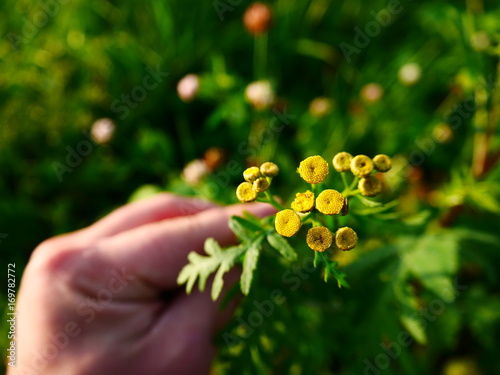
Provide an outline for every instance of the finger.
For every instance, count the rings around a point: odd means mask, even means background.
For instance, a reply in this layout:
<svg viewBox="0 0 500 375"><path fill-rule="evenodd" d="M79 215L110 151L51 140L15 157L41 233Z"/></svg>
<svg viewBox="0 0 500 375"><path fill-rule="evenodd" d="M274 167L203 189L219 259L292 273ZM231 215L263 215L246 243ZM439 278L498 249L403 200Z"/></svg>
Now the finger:
<svg viewBox="0 0 500 375"><path fill-rule="evenodd" d="M216 204L200 199L195 198L183 197L168 193L160 193L148 199L134 202L121 207L111 213L91 226L83 230L87 239L93 239L107 237L150 223L159 221L175 217L191 215L210 208L216 207Z"/></svg>
<svg viewBox="0 0 500 375"><path fill-rule="evenodd" d="M175 343L176 347L175 354L169 364L170 373L181 374L206 374L215 354L215 348L213 338L221 327L221 321L227 323L234 313L235 303L228 304L224 309L220 309L220 298L215 302L211 300L210 292L211 284L205 292L194 291L192 295L179 295L165 312L156 324L154 334L158 336L158 343L166 347L172 343L172 338L176 338ZM225 285L222 295L225 295L230 286L235 282L239 274L238 272L231 272L224 277ZM152 341L157 341L154 337Z"/></svg>
<svg viewBox="0 0 500 375"><path fill-rule="evenodd" d="M274 213L275 209L268 204L254 203L236 205L223 208L213 208L191 216L175 218L160 222L152 223L101 241L99 245L101 255L108 259L110 263L124 267L147 283L161 290L176 287L177 276L182 268L187 262L187 256L190 251L202 252L205 239L212 237L223 246L234 242L234 235L228 225L229 218L234 215L240 215L245 211L260 217L267 216Z"/></svg>

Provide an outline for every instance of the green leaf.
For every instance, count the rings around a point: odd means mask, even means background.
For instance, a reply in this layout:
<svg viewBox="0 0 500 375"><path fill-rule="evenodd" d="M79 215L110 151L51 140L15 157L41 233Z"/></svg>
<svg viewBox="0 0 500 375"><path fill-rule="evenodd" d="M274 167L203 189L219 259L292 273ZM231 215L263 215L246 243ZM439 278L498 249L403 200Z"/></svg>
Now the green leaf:
<svg viewBox="0 0 500 375"><path fill-rule="evenodd" d="M403 265L429 289L439 296L444 293L448 294L453 288L452 276L458 271L458 236L452 232L446 232L426 235L415 241L415 238L411 237L403 241L406 245L401 245L403 260Z"/></svg>
<svg viewBox="0 0 500 375"><path fill-rule="evenodd" d="M242 293L245 295L248 295L250 290L251 285L254 271L256 268L261 248L261 243L264 237L260 237L260 238L252 243L245 253L245 257L243 263L243 269L240 280Z"/></svg>
<svg viewBox="0 0 500 375"><path fill-rule="evenodd" d="M229 225L230 229L234 232L237 237L243 241L252 241L255 236L254 235L255 232L258 232L263 230L261 227L250 221L240 217L236 216L232 216L229 221Z"/></svg>
<svg viewBox="0 0 500 375"><path fill-rule="evenodd" d="M212 300L217 300L222 290L224 283L223 279L223 275L228 271L232 265L227 263L222 263L219 268L214 278L211 294Z"/></svg>
<svg viewBox="0 0 500 375"><path fill-rule="evenodd" d="M288 241L278 234L274 232L267 234L267 240L271 246L279 252L284 258L288 260L293 261L297 259L297 254L293 248L289 245Z"/></svg>
<svg viewBox="0 0 500 375"><path fill-rule="evenodd" d="M382 206L382 203L371 200L364 197L358 194L358 195L355 196L360 200L360 202L363 204L368 207L372 208Z"/></svg>
<svg viewBox="0 0 500 375"><path fill-rule="evenodd" d="M198 286L202 292L205 288L208 277L217 270L212 289L212 299L216 300L220 294L223 286L223 275L233 266L236 261L246 249L242 246L238 247L232 247L222 250L216 241L212 238L208 238L205 242L204 248L207 256L201 255L195 252L189 253L188 258L189 262L181 271L177 279L177 284L182 284L186 283L186 291L188 294L191 292L195 282L198 278Z"/></svg>
<svg viewBox="0 0 500 375"><path fill-rule="evenodd" d="M314 267L318 267L320 264L324 264L325 268L324 273L324 281L328 282L329 277L332 275L334 276L338 283L339 288L343 286L349 288L350 286L346 279L347 275L343 272L338 269L338 262L330 260L328 256L323 252L315 252Z"/></svg>
<svg viewBox="0 0 500 375"><path fill-rule="evenodd" d="M419 343L423 345L427 344L427 336L420 320L419 320L413 315L403 314L400 319L402 324L415 340Z"/></svg>
<svg viewBox="0 0 500 375"><path fill-rule="evenodd" d="M373 206L369 206L369 208L355 210L355 213L359 215L369 215L378 214L388 210L398 205L399 201L395 200L387 203L386 204L382 204L378 202L372 201L365 198L369 203L370 205L377 204ZM368 204L363 203L366 205Z"/></svg>
<svg viewBox="0 0 500 375"><path fill-rule="evenodd" d="M340 271L337 267L338 266L338 262L333 261L329 261L326 265L325 270L325 282L327 282L329 277L329 275L333 275L337 281L339 288L344 287L349 288L350 286L346 279L348 277L347 276L344 272Z"/></svg>

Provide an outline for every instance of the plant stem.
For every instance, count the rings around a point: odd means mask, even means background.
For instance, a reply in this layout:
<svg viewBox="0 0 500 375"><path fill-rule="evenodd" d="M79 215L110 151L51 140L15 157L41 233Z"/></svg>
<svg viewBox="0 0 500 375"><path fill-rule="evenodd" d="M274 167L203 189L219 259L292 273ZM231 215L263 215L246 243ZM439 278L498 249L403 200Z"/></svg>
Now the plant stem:
<svg viewBox="0 0 500 375"><path fill-rule="evenodd" d="M350 186L345 188L342 194L345 197L347 197L355 195L359 192L359 189L354 190L356 187L358 183L360 178L359 177L355 177L352 182Z"/></svg>
<svg viewBox="0 0 500 375"><path fill-rule="evenodd" d="M343 181L344 187L346 190L349 186L349 185L347 181L346 174L345 172L341 172L342 181Z"/></svg>
<svg viewBox="0 0 500 375"><path fill-rule="evenodd" d="M254 37L254 76L256 80L262 79L266 78L267 74L267 59L268 39L268 35L269 34L265 33Z"/></svg>
<svg viewBox="0 0 500 375"><path fill-rule="evenodd" d="M270 193L269 191L265 191L266 199L267 197L267 202L271 204L272 206L278 210L283 210L286 208L278 202L276 200Z"/></svg>

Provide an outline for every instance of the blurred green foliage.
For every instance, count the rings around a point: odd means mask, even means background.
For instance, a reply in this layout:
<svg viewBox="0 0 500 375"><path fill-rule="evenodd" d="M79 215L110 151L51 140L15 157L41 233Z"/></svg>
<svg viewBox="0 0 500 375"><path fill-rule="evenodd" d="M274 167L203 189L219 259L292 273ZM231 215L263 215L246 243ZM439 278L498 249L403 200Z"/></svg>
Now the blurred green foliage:
<svg viewBox="0 0 500 375"><path fill-rule="evenodd" d="M221 352L216 365L217 373L348 374L500 374L497 352L500 344L499 244L498 229L500 210L499 129L500 97L500 5L495 0L347 1L317 0L298 2L279 0L269 2L275 16L267 40L249 35L241 21L248 3L227 2L221 18L211 1L148 0L140 3L105 0L40 1L4 0L0 5L0 174L0 232L8 235L0 241L1 264L17 263L19 275L34 247L48 237L85 227L129 199L160 190L199 195L225 203L235 202L234 190L244 166L272 159L282 168L274 189L287 201L297 191L295 168L303 157L318 154L329 160L339 151L370 155L384 153L394 157L393 173L388 176L386 198L398 198L400 204L393 212L352 219L361 240L359 248L338 258L352 288L338 290L334 284L324 284L317 273L289 271L271 256L257 272L258 285L240 307L239 316L246 320L256 308L254 302L267 300L275 288L286 297L243 341L229 348L221 335ZM187 185L179 176L187 163L202 156L211 146L224 150L224 161L198 184ZM68 167L68 155L86 141L94 121L109 117L116 125L115 136L106 144L91 143L91 152ZM269 79L278 97L275 106L257 112L244 99L245 86L257 79ZM189 104L178 99L177 82L189 72L200 75L199 97ZM124 96L135 93L152 70L169 73L158 78L158 84L125 110L117 110L116 100L123 106ZM399 69L412 62L421 68L421 78L409 83ZM325 97L333 103L330 111L319 115L309 104L316 97ZM242 336L246 326L237 319L226 332ZM405 340L394 359L383 348ZM306 249L297 242L301 261L308 259ZM58 176L54 162L71 169ZM382 16L390 16L386 26L380 26ZM343 55L347 43L355 53ZM2 331L0 340L5 346L7 334ZM284 123L279 113L291 115Z"/></svg>

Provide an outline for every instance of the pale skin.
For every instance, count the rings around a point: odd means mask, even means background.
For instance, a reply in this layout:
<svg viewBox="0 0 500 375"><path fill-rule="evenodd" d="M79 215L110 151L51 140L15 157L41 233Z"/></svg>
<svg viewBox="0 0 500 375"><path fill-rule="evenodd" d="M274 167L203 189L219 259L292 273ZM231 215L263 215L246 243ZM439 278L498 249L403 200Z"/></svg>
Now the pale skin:
<svg viewBox="0 0 500 375"><path fill-rule="evenodd" d="M191 251L201 252L206 238L213 237L223 245L234 243L234 236L227 225L229 217L247 211L262 218L275 212L268 204L249 204L221 207L209 202L180 197L166 193L124 206L87 228L45 241L34 252L23 275L17 302L17 367L8 367L7 375L36 374L64 375L73 374L91 375L128 374L154 375L208 374L216 350L213 343L214 336L230 318L234 304L223 311L211 300L209 290L204 292L195 291L189 296L176 283L177 274L187 262L187 254ZM227 276L228 285L237 280L237 272Z"/></svg>

